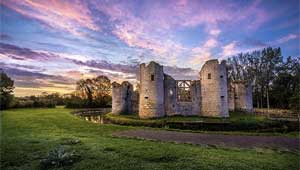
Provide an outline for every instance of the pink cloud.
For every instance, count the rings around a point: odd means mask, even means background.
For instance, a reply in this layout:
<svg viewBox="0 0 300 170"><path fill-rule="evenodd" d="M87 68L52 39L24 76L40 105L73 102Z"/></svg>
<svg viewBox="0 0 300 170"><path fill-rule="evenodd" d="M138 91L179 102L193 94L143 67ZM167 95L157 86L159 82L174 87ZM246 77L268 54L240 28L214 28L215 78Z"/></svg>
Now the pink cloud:
<svg viewBox="0 0 300 170"><path fill-rule="evenodd" d="M273 43L278 44L280 44L285 43L292 40L299 39L300 39L300 34L289 34L285 36L278 39Z"/></svg>
<svg viewBox="0 0 300 170"><path fill-rule="evenodd" d="M224 46L223 49L222 55L223 57L227 57L233 55L237 53L236 44L238 43L235 41L232 42Z"/></svg>
<svg viewBox="0 0 300 170"><path fill-rule="evenodd" d="M109 1L106 1L100 5L95 3L97 9L108 16L110 21L113 22L113 28L112 33L125 43L132 47L137 47L152 50L156 56L168 56L167 59L172 60L176 63L176 57L188 49L184 45L179 42L174 40L172 32L177 29L203 25L208 36L206 43L197 48L202 50L204 52L196 52L196 54L205 54L206 59L212 56L210 50L217 46L218 42L218 37L222 32L219 27L221 23L238 23L250 19L253 24L248 28L251 29L256 28L271 18L269 14L264 9L259 7L260 1L250 2L250 4L241 7L231 2L216 1L210 2L197 0L193 1L180 0L182 1L145 1L138 6L139 12L136 11L137 5L130 1L120 1L117 3ZM166 57L161 57L162 61L166 59Z"/></svg>
<svg viewBox="0 0 300 170"><path fill-rule="evenodd" d="M1 3L10 8L27 17L35 19L44 23L52 27L61 29L72 33L78 35L83 33L79 31L79 27L87 28L93 30L100 30L100 27L94 23L90 12L87 6L84 2L78 0L70 1L48 0L49 1L29 0L20 1L18 0L7 0L5 1L1 1Z"/></svg>

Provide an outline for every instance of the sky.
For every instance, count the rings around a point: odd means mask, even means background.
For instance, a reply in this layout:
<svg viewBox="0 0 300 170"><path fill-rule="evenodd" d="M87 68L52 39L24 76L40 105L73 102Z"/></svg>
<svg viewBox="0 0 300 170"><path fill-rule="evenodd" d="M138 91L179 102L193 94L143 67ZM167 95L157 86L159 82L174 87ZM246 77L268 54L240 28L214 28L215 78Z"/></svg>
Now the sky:
<svg viewBox="0 0 300 170"><path fill-rule="evenodd" d="M257 0L253 1L243 0L226 0L222 1L216 0L1 0L0 5L1 23L0 68L15 80L15 96L37 95L45 91L49 92L70 93L75 89L75 83L80 79L91 78L100 75L105 75L115 82L128 81L136 85L139 63L154 61L164 65L164 71L177 79L198 79L200 69L204 62L211 59L224 59L242 52L249 52L267 47L281 47L283 57L299 57L300 23L300 6L298 0Z"/></svg>

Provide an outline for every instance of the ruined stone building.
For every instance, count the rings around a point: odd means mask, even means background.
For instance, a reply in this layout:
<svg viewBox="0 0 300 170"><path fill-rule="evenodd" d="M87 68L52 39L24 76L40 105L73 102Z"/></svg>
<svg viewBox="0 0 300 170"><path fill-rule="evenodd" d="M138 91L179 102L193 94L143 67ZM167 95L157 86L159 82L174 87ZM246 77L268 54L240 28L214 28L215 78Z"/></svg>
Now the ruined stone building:
<svg viewBox="0 0 300 170"><path fill-rule="evenodd" d="M195 115L211 117L229 117L229 110L239 110L252 111L252 94L251 87L242 82L227 83L227 73L225 61L219 63L217 59L207 61L203 66L200 72L200 80L175 80L169 75L165 74L161 65L152 61L147 65L144 63L140 65L140 86L139 93L133 91L132 85L128 82L124 82L121 84L114 82L112 85L112 113L117 114L126 114L138 113L139 117L144 119L168 116L179 115L187 116L191 115Z"/></svg>
<svg viewBox="0 0 300 170"><path fill-rule="evenodd" d="M232 81L234 82L230 82L228 89L228 99L229 109L230 111L237 110L241 111L252 112L253 110L252 91L252 86L248 83L244 81Z"/></svg>

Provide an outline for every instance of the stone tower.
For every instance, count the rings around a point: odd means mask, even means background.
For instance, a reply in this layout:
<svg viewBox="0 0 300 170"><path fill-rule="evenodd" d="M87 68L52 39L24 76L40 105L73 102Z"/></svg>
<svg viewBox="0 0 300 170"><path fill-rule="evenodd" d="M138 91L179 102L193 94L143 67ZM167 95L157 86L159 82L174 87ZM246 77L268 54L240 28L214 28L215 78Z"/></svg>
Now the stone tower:
<svg viewBox="0 0 300 170"><path fill-rule="evenodd" d="M203 66L200 72L201 95L201 114L204 116L225 117L229 117L228 105L227 78L226 64L223 60L220 65L217 59L213 59L206 62Z"/></svg>
<svg viewBox="0 0 300 170"><path fill-rule="evenodd" d="M164 76L163 67L156 63L152 61L147 65L144 63L140 65L140 92L139 113L139 117L142 118L150 118L161 117L165 116L164 103Z"/></svg>
<svg viewBox="0 0 300 170"><path fill-rule="evenodd" d="M128 82L126 81L121 84L116 83L118 82L113 82L112 85L112 113L115 114L131 114L132 112L132 100L133 86Z"/></svg>
<svg viewBox="0 0 300 170"><path fill-rule="evenodd" d="M244 81L234 81L236 82L232 82L232 84L234 88L234 102L235 110L245 111L248 112L252 112L253 110L252 92L252 86L246 82Z"/></svg>

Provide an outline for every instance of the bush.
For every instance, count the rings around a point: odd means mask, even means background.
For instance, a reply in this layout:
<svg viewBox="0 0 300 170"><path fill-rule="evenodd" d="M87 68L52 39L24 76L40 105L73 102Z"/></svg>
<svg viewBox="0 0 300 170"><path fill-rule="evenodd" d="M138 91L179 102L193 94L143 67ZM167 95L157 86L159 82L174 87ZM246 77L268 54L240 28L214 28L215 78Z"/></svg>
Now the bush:
<svg viewBox="0 0 300 170"><path fill-rule="evenodd" d="M67 166L71 165L77 161L79 161L80 156L79 155L75 153L75 151L68 152L61 146L58 147L50 151L49 152L46 157L46 158L40 161L40 169L47 169L55 167L56 168Z"/></svg>
<svg viewBox="0 0 300 170"><path fill-rule="evenodd" d="M4 94L0 94L0 110L8 109L9 107L12 103L13 99L13 95L9 94L5 94L4 96Z"/></svg>
<svg viewBox="0 0 300 170"><path fill-rule="evenodd" d="M37 107L44 108L55 108L56 106L56 102L53 101L48 99L44 99L39 97L32 96L30 97L26 97L14 98L14 99L10 107L13 108L33 108Z"/></svg>
<svg viewBox="0 0 300 170"><path fill-rule="evenodd" d="M100 99L101 98L93 100L94 101L90 104L87 99L83 99L80 97L73 95L65 99L65 107L68 108L104 108L111 107L111 96L107 96Z"/></svg>
<svg viewBox="0 0 300 170"><path fill-rule="evenodd" d="M300 114L300 96L297 94L289 98L289 108L294 112L298 114Z"/></svg>

